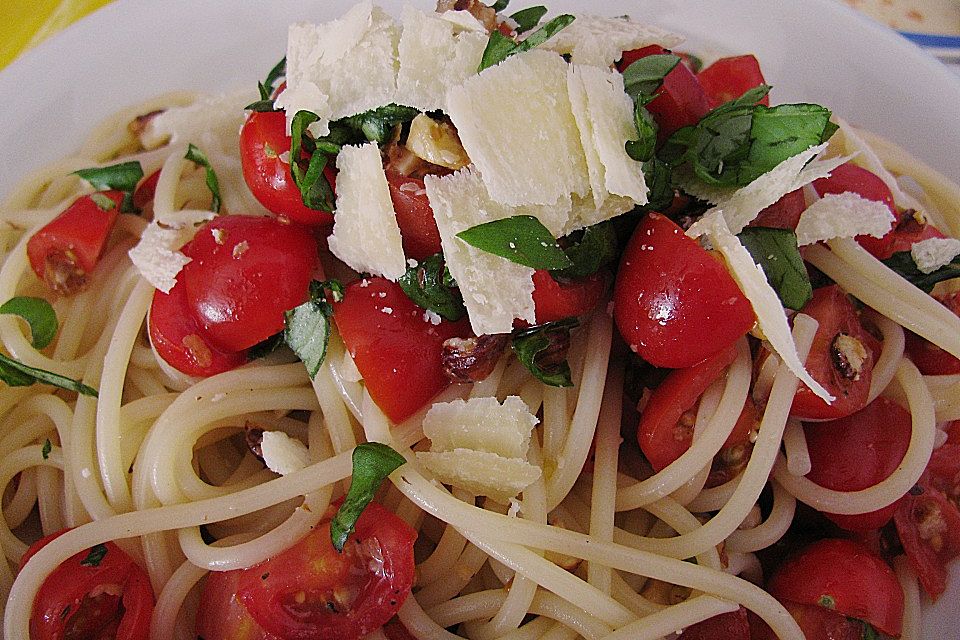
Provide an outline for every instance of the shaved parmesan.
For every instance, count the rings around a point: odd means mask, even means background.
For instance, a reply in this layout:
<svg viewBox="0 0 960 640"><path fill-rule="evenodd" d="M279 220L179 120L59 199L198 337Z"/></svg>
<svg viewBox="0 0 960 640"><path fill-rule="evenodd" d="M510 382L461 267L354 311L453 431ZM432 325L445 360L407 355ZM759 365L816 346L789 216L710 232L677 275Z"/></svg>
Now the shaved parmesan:
<svg viewBox="0 0 960 640"><path fill-rule="evenodd" d="M391 17L368 1L357 4L339 19L319 25L300 23L289 26L286 76L287 88L277 97L276 106L286 111L288 132L295 113L301 110L313 112L321 119L309 127L316 136L327 135L329 121L363 112L393 102L396 95L399 30Z"/></svg>
<svg viewBox="0 0 960 640"><path fill-rule="evenodd" d="M282 431L264 431L262 435L261 450L264 462L270 470L282 475L286 475L300 470L308 466L310 461L308 448L300 441L292 438Z"/></svg>
<svg viewBox="0 0 960 640"><path fill-rule="evenodd" d="M359 146L345 146L337 156L338 173L336 211L333 233L329 238L329 247L332 253L356 271L380 275L395 281L406 272L406 264L402 244L402 240L378 146L374 142Z"/></svg>
<svg viewBox="0 0 960 640"><path fill-rule="evenodd" d="M857 164L873 173L881 179L891 191L895 203L903 207L920 208L915 200L904 193L896 179L886 168L880 158L873 149L856 131L854 127L844 120L835 118L839 128L831 142L842 146L846 154L857 154Z"/></svg>
<svg viewBox="0 0 960 640"><path fill-rule="evenodd" d="M471 398L467 400L458 399L447 403L435 403L423 419L423 432L431 441L431 451L448 451L461 448L490 452L508 458L525 458L529 447L531 434L538 421L519 396L508 396L501 406L496 397Z"/></svg>
<svg viewBox="0 0 960 640"><path fill-rule="evenodd" d="M539 47L562 54L570 54L572 63L593 65L599 67L608 67L621 58L623 52L655 44L670 49L684 41L683 37L653 26L634 21L627 17L613 18L579 14L575 14L575 20L568 26Z"/></svg>
<svg viewBox="0 0 960 640"><path fill-rule="evenodd" d="M505 504L538 479L542 472L540 468L520 458L506 458L493 453L468 449L456 449L452 451L438 452L417 452L416 456L419 462L430 471L442 482L462 488L476 495L486 496Z"/></svg>
<svg viewBox="0 0 960 640"><path fill-rule="evenodd" d="M713 245L724 257L732 275L743 293L751 303L761 330L773 349L792 372L819 397L830 403L835 399L825 388L810 376L800 359L795 346L788 321L778 296L769 284L761 267L755 263L746 249L728 227L721 212L715 210L706 214L697 224Z"/></svg>
<svg viewBox="0 0 960 640"><path fill-rule="evenodd" d="M866 199L855 193L846 192L841 194L828 194L811 204L801 215L796 229L798 245L802 246L841 237L853 237L859 235L868 235L879 238L886 234L896 218L884 203Z"/></svg>
<svg viewBox="0 0 960 640"><path fill-rule="evenodd" d="M397 102L426 111L447 110L446 97L447 91L463 82L466 78L476 74L488 39L486 31L476 19L466 12L425 13L406 5L402 14L402 32L399 42L399 73L397 79ZM472 24L467 19L480 30L463 26Z"/></svg>
<svg viewBox="0 0 960 640"><path fill-rule="evenodd" d="M556 235L561 237L579 229L582 229L615 217L632 210L635 205L634 200L628 197L608 195L601 206L597 207L594 199L590 196L582 197L576 196L572 197L571 209L566 223Z"/></svg>
<svg viewBox="0 0 960 640"><path fill-rule="evenodd" d="M188 106L167 108L150 119L141 137L142 144L148 149L158 147L168 143L191 142L202 148L209 147L211 142L216 141L223 151L229 143L230 149L235 147L237 133L244 123L245 115L244 107L256 97L246 90L229 94L203 96Z"/></svg>
<svg viewBox="0 0 960 640"><path fill-rule="evenodd" d="M571 194L586 195L590 187L584 153L568 96L566 76L567 64L561 57L548 51L533 50L515 55L478 75L467 78L462 85L451 90L447 96L448 112L457 128L463 146L481 174L492 199L505 205L562 205L569 200Z"/></svg>
<svg viewBox="0 0 960 640"><path fill-rule="evenodd" d="M926 274L931 273L948 264L960 254L960 240L952 238L930 238L914 243L911 247L911 255L919 271Z"/></svg>
<svg viewBox="0 0 960 640"><path fill-rule="evenodd" d="M176 283L176 277L182 269L191 259L177 250L187 239L183 230L162 227L156 222L151 222L145 228L138 244L129 250L128 255L144 279L164 293L169 293Z"/></svg>

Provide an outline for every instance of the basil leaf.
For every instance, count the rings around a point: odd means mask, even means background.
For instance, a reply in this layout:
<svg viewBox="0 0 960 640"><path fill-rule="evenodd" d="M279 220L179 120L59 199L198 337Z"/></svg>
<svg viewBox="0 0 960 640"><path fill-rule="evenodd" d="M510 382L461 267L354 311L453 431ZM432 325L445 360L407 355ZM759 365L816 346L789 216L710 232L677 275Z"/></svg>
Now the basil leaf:
<svg viewBox="0 0 960 640"><path fill-rule="evenodd" d="M855 624L858 622L862 629L861 640L882 640L881 636L872 625L865 621L856 618L848 617L847 619Z"/></svg>
<svg viewBox="0 0 960 640"><path fill-rule="evenodd" d="M397 282L410 299L419 306L437 314L447 320L455 321L467 314L459 291L448 286L444 283L445 268L442 254L438 253L420 262L415 266L408 268Z"/></svg>
<svg viewBox="0 0 960 640"><path fill-rule="evenodd" d="M638 100L635 105L634 114L634 122L638 135L638 140L626 141L625 147L627 154L636 161L645 162L653 157L657 141L658 126L650 113L645 107L642 100Z"/></svg>
<svg viewBox="0 0 960 640"><path fill-rule="evenodd" d="M575 279L591 275L598 271L601 267L614 261L618 255L618 243L616 231L614 225L609 222L602 222L595 225L588 227L581 232L579 240L572 243L564 250L571 262L571 266L565 269L552 271L551 275L557 278Z"/></svg>
<svg viewBox="0 0 960 640"><path fill-rule="evenodd" d="M41 450L42 458L45 460L49 459L49 456L52 450L52 444L50 439L46 439L43 445Z"/></svg>
<svg viewBox="0 0 960 640"><path fill-rule="evenodd" d="M623 73L624 84L626 93L635 99L639 96L652 96L661 86L666 75L670 73L682 60L677 56L672 54L656 54L639 59L628 66Z"/></svg>
<svg viewBox="0 0 960 640"><path fill-rule="evenodd" d="M283 344L285 344L284 337L284 332L281 331L249 348L247 352L247 361L253 361L267 356L275 351Z"/></svg>
<svg viewBox="0 0 960 640"><path fill-rule="evenodd" d="M421 112L416 108L400 105L394 103L342 119L340 122L361 134L368 140L381 145L387 141L396 125L410 121Z"/></svg>
<svg viewBox="0 0 960 640"><path fill-rule="evenodd" d="M480 72L487 68L498 64L510 56L521 52L530 50L544 43L570 24L576 19L573 15L563 14L549 21L539 29L520 42L515 42L498 31L493 31L483 54L478 70Z"/></svg>
<svg viewBox="0 0 960 640"><path fill-rule="evenodd" d="M537 379L550 386L561 387L573 386L570 368L566 358L566 351L569 346L570 330L578 326L579 322L575 317L561 320L512 332L512 348L518 359Z"/></svg>
<svg viewBox="0 0 960 640"><path fill-rule="evenodd" d="M498 0L490 7L496 12L500 12L507 8L509 4L510 0Z"/></svg>
<svg viewBox="0 0 960 640"><path fill-rule="evenodd" d="M272 112L277 111L274 100L272 99L268 99L266 100L257 100L245 106L243 110L258 112Z"/></svg>
<svg viewBox="0 0 960 640"><path fill-rule="evenodd" d="M144 175L141 165L137 160L104 167L82 169L72 172L89 183L98 191L114 190L131 193L133 192Z"/></svg>
<svg viewBox="0 0 960 640"><path fill-rule="evenodd" d="M312 209L333 212L335 197L329 183L323 176L323 170L328 159L325 154L317 151L312 139L308 137L307 126L319 120L319 116L311 112L302 110L296 113L292 122L290 161L291 174L295 183L299 188L303 204ZM304 141L309 141L312 147L306 150L313 153L305 171L299 159L304 151Z"/></svg>
<svg viewBox="0 0 960 640"><path fill-rule="evenodd" d="M24 319L30 325L32 344L36 349L43 349L51 343L58 330L58 322L55 311L48 301L42 298L17 296L0 305L0 314L7 314L16 315Z"/></svg>
<svg viewBox="0 0 960 640"><path fill-rule="evenodd" d="M350 487L344 500L330 524L331 540L337 551L342 551L349 536L355 529L356 523L363 511L373 499L384 479L407 461L403 456L385 444L373 442L359 444L354 450L352 456L353 469Z"/></svg>
<svg viewBox="0 0 960 640"><path fill-rule="evenodd" d="M221 198L218 178L208 159L202 151L190 142L187 152L184 157L197 165L205 168L205 182L212 195L211 210L219 213L221 205Z"/></svg>
<svg viewBox="0 0 960 640"><path fill-rule="evenodd" d="M776 291L784 307L799 311L812 297L812 286L797 245L796 233L788 229L761 227L746 227L737 235L756 263L761 266L771 287Z"/></svg>
<svg viewBox="0 0 960 640"><path fill-rule="evenodd" d="M326 299L325 292L329 289L334 300L339 302L343 297L343 287L338 281L312 281L310 285L310 300L290 310L285 313L285 328L283 334L286 343L304 363L311 378L315 377L325 358L330 336L330 319L333 314L333 309Z"/></svg>
<svg viewBox="0 0 960 640"><path fill-rule="evenodd" d="M515 52L516 43L510 38L504 35L495 29L491 34L482 56L480 64L478 68L478 73L501 62L511 55Z"/></svg>
<svg viewBox="0 0 960 640"><path fill-rule="evenodd" d="M330 279L331 280L321 281L313 280L310 284L310 294L312 299L324 299L328 291L334 302L341 302L344 297L345 288L338 280Z"/></svg>
<svg viewBox="0 0 960 640"><path fill-rule="evenodd" d="M286 70L286 57L283 57L269 72L264 82L257 84L262 101L270 100L275 88L277 82L281 77L285 76Z"/></svg>
<svg viewBox="0 0 960 640"><path fill-rule="evenodd" d="M90 548L88 555L79 563L83 566L94 567L99 566L108 552L108 548L103 544L98 544Z"/></svg>
<svg viewBox="0 0 960 640"><path fill-rule="evenodd" d="M97 390L78 381L52 372L26 365L5 355L0 354L0 378L10 386L29 386L36 382L50 385L94 397L98 396Z"/></svg>
<svg viewBox="0 0 960 640"><path fill-rule="evenodd" d="M902 251L893 254L882 262L909 282L929 294L938 282L960 277L960 255L951 262L928 274L920 271L915 262L910 251Z"/></svg>
<svg viewBox="0 0 960 640"><path fill-rule="evenodd" d="M510 19L517 23L517 34L523 33L532 29L538 25L541 19L545 16L548 10L545 6L534 6L519 11L511 15Z"/></svg>
<svg viewBox="0 0 960 640"><path fill-rule="evenodd" d="M772 169L781 162L825 141L826 127L829 123L831 112L823 106L812 104L786 104L770 108L762 105L757 105L754 109L750 137L752 141L747 159L741 166L738 175L738 184L747 184Z"/></svg>
<svg viewBox="0 0 960 640"><path fill-rule="evenodd" d="M511 53L517 53L530 50L544 43L575 21L575 16L568 14L564 14L554 18L549 21L542 27L517 44L516 51Z"/></svg>
<svg viewBox="0 0 960 640"><path fill-rule="evenodd" d="M672 171L670 165L656 158L652 158L643 164L642 168L649 191L647 204L643 206L643 210L661 210L671 205L675 196L675 192L672 181Z"/></svg>
<svg viewBox="0 0 960 640"><path fill-rule="evenodd" d="M477 248L534 269L562 269L570 267L572 263L543 224L535 216L519 215L486 223L469 228L457 234L460 239Z"/></svg>

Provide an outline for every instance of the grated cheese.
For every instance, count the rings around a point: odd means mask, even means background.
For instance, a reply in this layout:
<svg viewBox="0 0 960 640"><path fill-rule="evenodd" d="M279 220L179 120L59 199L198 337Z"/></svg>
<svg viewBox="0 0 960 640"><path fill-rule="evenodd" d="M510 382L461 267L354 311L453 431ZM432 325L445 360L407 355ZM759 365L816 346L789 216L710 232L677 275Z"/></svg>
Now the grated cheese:
<svg viewBox="0 0 960 640"><path fill-rule="evenodd" d="M883 203L866 199L855 193L847 192L840 194L828 194L811 204L801 215L796 229L798 245L802 246L836 238L868 235L879 238L887 233L895 219L888 207Z"/></svg>
<svg viewBox="0 0 960 640"><path fill-rule="evenodd" d="M562 54L570 54L572 63L608 67L621 58L622 52L657 44L670 49L684 41L683 37L654 26L645 24L626 17L614 18L580 14L575 14L575 21L539 47Z"/></svg>

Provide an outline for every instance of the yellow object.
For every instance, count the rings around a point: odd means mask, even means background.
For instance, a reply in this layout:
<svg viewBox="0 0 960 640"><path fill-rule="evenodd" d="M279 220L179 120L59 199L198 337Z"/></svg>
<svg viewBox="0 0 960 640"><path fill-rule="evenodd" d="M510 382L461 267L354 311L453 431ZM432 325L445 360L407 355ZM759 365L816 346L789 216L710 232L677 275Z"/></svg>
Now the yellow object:
<svg viewBox="0 0 960 640"><path fill-rule="evenodd" d="M111 1L112 0L4 0L0 5L0 68L4 67L14 60L21 52L35 45L79 19Z"/></svg>

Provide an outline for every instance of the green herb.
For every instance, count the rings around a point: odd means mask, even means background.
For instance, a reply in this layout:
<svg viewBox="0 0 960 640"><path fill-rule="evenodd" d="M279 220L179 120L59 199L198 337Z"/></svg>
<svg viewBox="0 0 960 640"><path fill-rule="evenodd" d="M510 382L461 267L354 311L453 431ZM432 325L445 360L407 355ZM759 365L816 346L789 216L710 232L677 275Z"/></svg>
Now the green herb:
<svg viewBox="0 0 960 640"><path fill-rule="evenodd" d="M750 136L752 141L746 161L741 165L738 177L738 184L747 184L764 173L768 172L781 162L827 140L835 131L835 125L830 122L831 112L823 106L812 104L785 104L770 108L759 104L754 108Z"/></svg>
<svg viewBox="0 0 960 640"><path fill-rule="evenodd" d="M319 116L311 112L301 110L296 113L292 122L290 161L291 174L300 191L303 204L312 209L333 212L335 198L332 188L322 173L328 160L327 154L317 149L315 141L308 135L307 126L319 120ZM307 169L303 169L300 159L304 150L311 154ZM333 154L339 153L339 147L335 148Z"/></svg>
<svg viewBox="0 0 960 640"><path fill-rule="evenodd" d="M675 193L672 181L672 171L670 165L657 158L652 158L643 164L642 168L649 191L647 204L643 206L643 210L660 210L672 205Z"/></svg>
<svg viewBox="0 0 960 640"><path fill-rule="evenodd" d="M938 282L960 277L960 256L956 257L948 264L930 273L924 273L920 271L909 250L892 254L889 258L881 261L887 266L905 279L925 292L930 293Z"/></svg>
<svg viewBox="0 0 960 640"><path fill-rule="evenodd" d="M567 318L559 321L544 324L512 332L512 348L518 359L537 379L550 386L561 387L572 387L571 371L565 355L569 345L570 331L579 325L577 318Z"/></svg>
<svg viewBox="0 0 960 640"><path fill-rule="evenodd" d="M645 107L648 102L639 96L635 101L634 114L634 123L638 136L638 140L630 140L626 142L625 147L627 154L636 161L645 162L653 158L657 141L658 127L653 117Z"/></svg>
<svg viewBox="0 0 960 640"><path fill-rule="evenodd" d="M221 198L218 178L213 168L205 154L197 147L191 143L184 157L197 165L205 168L205 182L212 195L211 210L215 212L220 212Z"/></svg>
<svg viewBox="0 0 960 640"><path fill-rule="evenodd" d="M369 141L382 145L388 140L395 126L410 121L421 112L415 108L396 104L391 104L345 118L339 122L361 134Z"/></svg>
<svg viewBox="0 0 960 640"><path fill-rule="evenodd" d="M260 99L246 106L245 110L260 112L268 112L277 111L272 97L278 80L285 75L286 69L286 57L284 57L272 68L263 82L258 82L258 88Z"/></svg>
<svg viewBox="0 0 960 640"><path fill-rule="evenodd" d="M90 199L97 205L100 210L105 211L109 211L116 208L116 203L110 198L103 193L97 192L90 195Z"/></svg>
<svg viewBox="0 0 960 640"><path fill-rule="evenodd" d="M824 594L825 595L821 595L818 601L818 605L831 610L835 609L836 604L835 600L832 596Z"/></svg>
<svg viewBox="0 0 960 640"><path fill-rule="evenodd" d="M52 444L50 439L46 439L43 445L41 450L42 458L47 461L52 450Z"/></svg>
<svg viewBox="0 0 960 640"><path fill-rule="evenodd" d="M95 567L99 566L108 552L108 548L103 544L97 544L90 549L88 554L80 563L82 566Z"/></svg>
<svg viewBox="0 0 960 640"><path fill-rule="evenodd" d="M563 14L549 21L539 29L520 42L516 42L495 30L491 33L490 38L482 56L481 62L478 68L478 72L500 63L508 57L521 52L530 50L539 46L551 38L574 21L575 17L568 14Z"/></svg>
<svg viewBox="0 0 960 640"><path fill-rule="evenodd" d="M338 281L313 281L310 285L310 300L286 312L285 321L284 339L287 344L304 363L311 379L316 376L325 358L330 336L330 320L333 314L333 308L326 299L326 291L331 290L331 296L336 302L343 299L343 287Z"/></svg>
<svg viewBox="0 0 960 640"><path fill-rule="evenodd" d="M564 251L572 263L570 267L550 272L553 277L572 279L585 277L595 273L603 266L615 260L618 254L618 242L615 227L611 222L602 222L571 235L572 242Z"/></svg>
<svg viewBox="0 0 960 640"><path fill-rule="evenodd" d="M760 227L746 227L738 236L757 264L761 266L771 287L776 291L784 307L799 310L812 298L812 286L797 245L796 232L787 229Z"/></svg>
<svg viewBox="0 0 960 640"><path fill-rule="evenodd" d="M52 372L26 365L5 355L0 354L0 380L11 386L29 386L37 382L47 384L97 398L97 390L78 381Z"/></svg>
<svg viewBox="0 0 960 640"><path fill-rule="evenodd" d="M354 531L356 523L363 511L373 499L384 479L407 461L403 456L385 444L373 442L359 444L354 450L352 456L353 467L351 485L344 500L330 524L332 544L338 551L342 550L350 534Z"/></svg>
<svg viewBox="0 0 960 640"><path fill-rule="evenodd" d="M21 296L17 296L0 305L0 314L7 314L19 316L27 322L30 327L33 347L39 350L44 348L50 344L56 335L58 328L58 323L55 311L48 301L42 298Z"/></svg>
<svg viewBox="0 0 960 640"><path fill-rule="evenodd" d="M466 313L462 298L458 290L447 285L444 277L447 272L444 263L442 254L438 253L421 261L415 266L409 267L398 283L409 298L417 305L427 310L431 311L448 320L455 321L463 317Z"/></svg>
<svg viewBox="0 0 960 640"><path fill-rule="evenodd" d="M486 223L469 228L457 234L460 239L473 246L511 261L535 269L562 269L570 267L572 263L543 224L535 216L519 215Z"/></svg>
<svg viewBox="0 0 960 640"><path fill-rule="evenodd" d="M848 620L854 623L859 623L862 629L860 640L881 640L881 636L874 627L865 621L854 618L848 617Z"/></svg>
<svg viewBox="0 0 960 640"><path fill-rule="evenodd" d="M251 361L265 357L278 349L281 345L285 344L284 337L284 332L281 331L277 333L249 348L247 352L247 360Z"/></svg>
<svg viewBox="0 0 960 640"><path fill-rule="evenodd" d="M507 8L509 4L510 0L498 0L490 7L496 12L500 12Z"/></svg>
<svg viewBox="0 0 960 640"><path fill-rule="evenodd" d="M133 193L144 174L139 161L130 161L104 167L82 169L72 172L89 183L98 191L116 190L124 193L124 198L121 205L121 211L126 213L138 211L133 204Z"/></svg>
<svg viewBox="0 0 960 640"><path fill-rule="evenodd" d="M534 6L519 11L511 15L510 18L517 23L517 34L523 33L532 29L538 25L541 19L545 16L548 10L545 6Z"/></svg>
<svg viewBox="0 0 960 640"><path fill-rule="evenodd" d="M682 60L677 56L672 54L658 54L644 57L635 61L624 70L623 75L624 84L626 93L636 100L638 96L652 96L660 88L666 75L670 73Z"/></svg>

